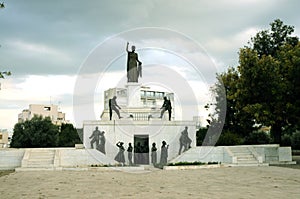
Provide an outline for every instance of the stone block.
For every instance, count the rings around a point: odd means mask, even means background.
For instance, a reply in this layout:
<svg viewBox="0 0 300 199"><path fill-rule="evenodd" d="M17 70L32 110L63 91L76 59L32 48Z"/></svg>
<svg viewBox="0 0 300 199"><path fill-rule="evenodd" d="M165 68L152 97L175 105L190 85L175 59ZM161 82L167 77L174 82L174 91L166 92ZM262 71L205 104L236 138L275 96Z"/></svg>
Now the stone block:
<svg viewBox="0 0 300 199"><path fill-rule="evenodd" d="M291 147L279 147L278 152L279 158L279 162L287 162L292 161L292 154Z"/></svg>
<svg viewBox="0 0 300 199"><path fill-rule="evenodd" d="M84 145L82 144L75 144L75 149L84 149Z"/></svg>

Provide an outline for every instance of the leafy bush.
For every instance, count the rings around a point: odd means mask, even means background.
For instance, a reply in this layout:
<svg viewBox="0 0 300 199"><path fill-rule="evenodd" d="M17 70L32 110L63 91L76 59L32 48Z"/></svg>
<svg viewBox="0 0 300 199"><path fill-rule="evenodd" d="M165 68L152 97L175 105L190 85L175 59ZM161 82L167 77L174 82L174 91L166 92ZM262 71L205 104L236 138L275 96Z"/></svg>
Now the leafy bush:
<svg viewBox="0 0 300 199"><path fill-rule="evenodd" d="M23 122L15 124L14 128L14 132L12 138L11 147L17 148L36 147L58 147L56 146L65 147L74 147L74 145L78 143L82 143L76 130L72 124L62 124L60 132L58 126L54 125L49 117L44 118L41 116L34 116L31 120L27 120Z"/></svg>
<svg viewBox="0 0 300 199"><path fill-rule="evenodd" d="M269 144L271 140L270 135L268 133L261 131L253 131L253 132L248 135L250 136L247 136L245 140L245 144Z"/></svg>
<svg viewBox="0 0 300 199"><path fill-rule="evenodd" d="M294 132L291 138L291 145L294 150L300 150L300 131L296 131L295 134Z"/></svg>
<svg viewBox="0 0 300 199"><path fill-rule="evenodd" d="M291 146L291 135L288 134L284 134L281 139L281 146Z"/></svg>
<svg viewBox="0 0 300 199"><path fill-rule="evenodd" d="M74 147L76 143L77 144L82 144L82 142L75 127L71 124L62 124L61 129L61 130L58 135L58 146L61 147Z"/></svg>
<svg viewBox="0 0 300 199"><path fill-rule="evenodd" d="M208 129L206 128L200 128L196 133L196 144L197 146L201 146L206 135Z"/></svg>
<svg viewBox="0 0 300 199"><path fill-rule="evenodd" d="M224 146L235 145L239 145L243 143L243 139L238 135L234 133L228 131L224 131L220 136L216 144L218 146Z"/></svg>
<svg viewBox="0 0 300 199"><path fill-rule="evenodd" d="M35 116L30 120L28 120L24 122L15 124L14 128L14 132L12 138L11 147L19 148L38 147L54 147L57 145L58 127L53 124L52 123L50 118L49 117L43 118L40 116Z"/></svg>
<svg viewBox="0 0 300 199"><path fill-rule="evenodd" d="M209 162L207 163L195 161L196 162L180 162L174 163L170 163L166 166L178 166L193 165L207 165L218 164L218 162Z"/></svg>

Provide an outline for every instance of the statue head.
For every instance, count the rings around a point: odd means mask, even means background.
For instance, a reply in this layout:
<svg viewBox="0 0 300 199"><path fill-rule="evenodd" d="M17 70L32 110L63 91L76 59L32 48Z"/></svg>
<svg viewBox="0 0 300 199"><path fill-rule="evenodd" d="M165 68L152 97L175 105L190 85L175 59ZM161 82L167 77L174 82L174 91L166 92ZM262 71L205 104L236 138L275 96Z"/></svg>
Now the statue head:
<svg viewBox="0 0 300 199"><path fill-rule="evenodd" d="M134 45L131 47L132 51L135 51L136 47Z"/></svg>

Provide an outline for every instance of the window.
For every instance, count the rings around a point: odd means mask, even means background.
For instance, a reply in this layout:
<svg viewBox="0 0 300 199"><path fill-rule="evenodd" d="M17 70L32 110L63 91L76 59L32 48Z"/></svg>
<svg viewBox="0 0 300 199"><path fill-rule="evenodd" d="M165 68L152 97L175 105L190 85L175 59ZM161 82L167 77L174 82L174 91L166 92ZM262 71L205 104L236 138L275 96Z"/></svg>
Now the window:
<svg viewBox="0 0 300 199"><path fill-rule="evenodd" d="M46 107L45 105L44 110L45 111L50 111L51 109L51 107Z"/></svg>
<svg viewBox="0 0 300 199"><path fill-rule="evenodd" d="M148 91L147 93L147 97L154 97L154 92L152 91Z"/></svg>
<svg viewBox="0 0 300 199"><path fill-rule="evenodd" d="M0 134L0 140L4 139L3 138L2 134Z"/></svg>
<svg viewBox="0 0 300 199"><path fill-rule="evenodd" d="M142 97L146 97L146 91L141 91L141 95Z"/></svg>
<svg viewBox="0 0 300 199"><path fill-rule="evenodd" d="M163 92L157 92L156 95L157 98L163 98L164 94Z"/></svg>

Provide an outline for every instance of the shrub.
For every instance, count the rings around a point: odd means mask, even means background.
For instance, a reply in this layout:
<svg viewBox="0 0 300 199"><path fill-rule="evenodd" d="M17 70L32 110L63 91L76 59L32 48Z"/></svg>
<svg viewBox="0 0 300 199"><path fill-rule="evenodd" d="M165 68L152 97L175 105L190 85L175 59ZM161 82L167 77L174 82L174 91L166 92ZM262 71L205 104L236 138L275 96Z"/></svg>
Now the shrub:
<svg viewBox="0 0 300 199"><path fill-rule="evenodd" d="M287 134L284 134L281 139L283 139L281 141L281 145L284 146L291 146L291 135Z"/></svg>
<svg viewBox="0 0 300 199"><path fill-rule="evenodd" d="M220 136L216 144L218 146L224 146L235 145L239 145L243 143L243 139L238 135L228 131L224 131Z"/></svg>
<svg viewBox="0 0 300 199"><path fill-rule="evenodd" d="M291 145L294 150L300 150L300 131L296 131L295 134L294 132L291 138Z"/></svg>
<svg viewBox="0 0 300 199"><path fill-rule="evenodd" d="M270 135L268 133L261 131L253 131L253 132L248 135L250 136L247 136L245 140L245 144L269 144L271 140Z"/></svg>
<svg viewBox="0 0 300 199"><path fill-rule="evenodd" d="M200 128L196 133L196 143L197 141L196 145L198 146L201 146L206 135L208 129L206 128Z"/></svg>

